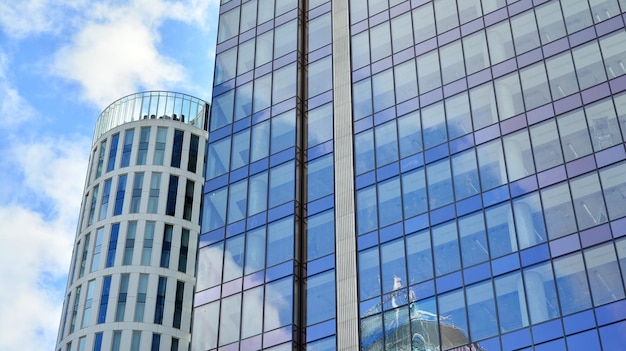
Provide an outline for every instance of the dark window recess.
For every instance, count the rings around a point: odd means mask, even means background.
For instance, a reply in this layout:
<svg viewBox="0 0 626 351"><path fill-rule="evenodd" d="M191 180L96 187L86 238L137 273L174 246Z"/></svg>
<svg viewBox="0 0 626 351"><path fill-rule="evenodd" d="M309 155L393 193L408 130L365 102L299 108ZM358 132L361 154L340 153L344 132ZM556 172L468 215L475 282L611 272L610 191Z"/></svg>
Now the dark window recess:
<svg viewBox="0 0 626 351"><path fill-rule="evenodd" d="M162 324L164 311L165 299L167 281L167 277L159 277L156 303L155 308L154 324Z"/></svg>
<svg viewBox="0 0 626 351"><path fill-rule="evenodd" d="M183 308L184 288L184 282L180 281L177 281L177 284L175 300L175 306L173 320L173 327L180 329L181 325L182 313Z"/></svg>
<svg viewBox="0 0 626 351"><path fill-rule="evenodd" d="M179 252L178 271L185 273L186 273L187 265L188 254L189 238L189 231L190 230L182 228L181 240L181 244Z"/></svg>
<svg viewBox="0 0 626 351"><path fill-rule="evenodd" d="M180 168L182 151L183 142L183 138L184 132L180 130L175 130L174 137L172 153L171 164L172 167Z"/></svg>
<svg viewBox="0 0 626 351"><path fill-rule="evenodd" d="M186 186L184 202L183 217L183 219L190 221L191 221L193 209L193 204L194 190L195 186L194 182L188 179L186 182Z"/></svg>
<svg viewBox="0 0 626 351"><path fill-rule="evenodd" d="M188 165L187 170L194 173L196 172L197 168L198 149L199 147L199 137L195 135L191 135L189 152Z"/></svg>
<svg viewBox="0 0 626 351"><path fill-rule="evenodd" d="M170 255L171 251L171 247L173 227L172 225L166 224L165 226L162 245L162 250L161 254L160 267L169 268Z"/></svg>
<svg viewBox="0 0 626 351"><path fill-rule="evenodd" d="M178 176L170 175L170 178L168 190L168 194L166 206L166 215L174 216L175 215L178 184Z"/></svg>

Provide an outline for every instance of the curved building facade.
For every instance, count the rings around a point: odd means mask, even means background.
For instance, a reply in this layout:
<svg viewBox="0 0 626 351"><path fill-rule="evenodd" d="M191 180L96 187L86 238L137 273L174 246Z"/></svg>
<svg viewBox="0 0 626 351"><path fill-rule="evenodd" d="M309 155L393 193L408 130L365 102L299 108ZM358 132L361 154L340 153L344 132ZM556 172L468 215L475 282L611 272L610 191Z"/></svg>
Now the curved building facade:
<svg viewBox="0 0 626 351"><path fill-rule="evenodd" d="M199 229L200 207L207 136L208 104L196 98L178 93L153 91L134 94L119 99L104 110L97 120L79 220L56 350L60 351L79 350L187 350L189 344L196 251Z"/></svg>

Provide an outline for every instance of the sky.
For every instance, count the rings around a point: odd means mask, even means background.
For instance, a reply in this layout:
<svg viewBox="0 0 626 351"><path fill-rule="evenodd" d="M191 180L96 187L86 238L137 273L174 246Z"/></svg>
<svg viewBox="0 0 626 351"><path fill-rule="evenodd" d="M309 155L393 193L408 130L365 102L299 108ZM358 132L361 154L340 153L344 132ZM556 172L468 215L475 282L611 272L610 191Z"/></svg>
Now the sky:
<svg viewBox="0 0 626 351"><path fill-rule="evenodd" d="M181 92L209 101L211 94L219 0L0 0L0 350L53 350L55 346L73 245L94 126L99 113L115 100L131 93L149 90L167 90Z"/></svg>

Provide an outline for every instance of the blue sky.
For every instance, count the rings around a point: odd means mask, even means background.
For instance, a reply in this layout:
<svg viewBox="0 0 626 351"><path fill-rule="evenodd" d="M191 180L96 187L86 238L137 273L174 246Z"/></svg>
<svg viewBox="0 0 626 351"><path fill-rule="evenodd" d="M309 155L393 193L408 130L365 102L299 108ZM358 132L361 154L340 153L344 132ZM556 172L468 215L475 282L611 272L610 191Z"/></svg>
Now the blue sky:
<svg viewBox="0 0 626 351"><path fill-rule="evenodd" d="M149 0L0 0L0 242L0 350L53 350L55 344L73 243L94 124L98 115L108 104L125 95L142 90L170 90L182 92L205 99L210 99L213 72L218 0L187 0L183 1Z"/></svg>

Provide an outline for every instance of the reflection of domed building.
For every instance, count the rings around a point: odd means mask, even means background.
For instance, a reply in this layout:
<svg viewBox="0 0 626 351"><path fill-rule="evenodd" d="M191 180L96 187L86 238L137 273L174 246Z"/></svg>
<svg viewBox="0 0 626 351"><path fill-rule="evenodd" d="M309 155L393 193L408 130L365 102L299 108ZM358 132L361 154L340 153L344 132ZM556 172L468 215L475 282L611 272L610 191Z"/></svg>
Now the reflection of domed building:
<svg viewBox="0 0 626 351"><path fill-rule="evenodd" d="M208 103L180 93L152 91L129 95L114 102L105 109L97 119L72 261L56 350L162 350L187 350L190 339L192 302L200 212L201 192L203 180L205 146L207 139Z"/></svg>
<svg viewBox="0 0 626 351"><path fill-rule="evenodd" d="M465 332L453 324L444 316L440 316L431 312L419 309L414 293L410 288L408 294L402 288L400 278L396 276L394 280L394 291L388 295L383 302L374 306L367 311L361 324L362 344L362 349L369 351L395 350L400 351L438 351L442 350L457 351L487 351L476 343L470 344ZM384 312L385 328L381 329L378 323L367 323L375 320L366 318L388 306L392 308Z"/></svg>

